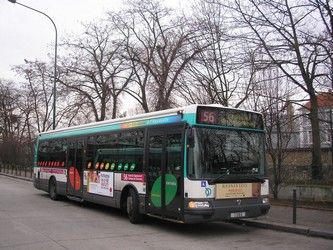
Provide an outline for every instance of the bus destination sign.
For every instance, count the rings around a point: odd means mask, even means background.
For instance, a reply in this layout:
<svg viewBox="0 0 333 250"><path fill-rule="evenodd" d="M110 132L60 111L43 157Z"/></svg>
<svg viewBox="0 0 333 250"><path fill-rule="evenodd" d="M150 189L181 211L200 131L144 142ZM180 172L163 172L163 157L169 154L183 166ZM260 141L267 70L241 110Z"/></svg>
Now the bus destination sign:
<svg viewBox="0 0 333 250"><path fill-rule="evenodd" d="M263 122L261 114L246 111L231 109L227 109L208 107L198 107L197 112L197 123L201 124L218 125L226 126L231 127L245 128L254 129L263 129Z"/></svg>

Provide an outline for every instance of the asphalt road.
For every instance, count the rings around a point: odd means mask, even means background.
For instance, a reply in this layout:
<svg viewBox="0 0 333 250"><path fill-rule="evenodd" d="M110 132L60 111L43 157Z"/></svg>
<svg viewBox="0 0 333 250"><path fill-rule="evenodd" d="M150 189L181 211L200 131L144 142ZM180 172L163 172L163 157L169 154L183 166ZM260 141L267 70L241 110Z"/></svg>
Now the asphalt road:
<svg viewBox="0 0 333 250"><path fill-rule="evenodd" d="M151 218L147 218L145 223L140 225L131 225L126 216L122 215L118 210L92 204L81 204L66 200L56 201L50 200L47 194L33 188L32 183L6 177L0 175L0 249L49 249L77 249L81 250L88 249L207 249L314 249L333 249L333 240L317 238L249 227L220 222L195 225L185 225L166 222Z"/></svg>

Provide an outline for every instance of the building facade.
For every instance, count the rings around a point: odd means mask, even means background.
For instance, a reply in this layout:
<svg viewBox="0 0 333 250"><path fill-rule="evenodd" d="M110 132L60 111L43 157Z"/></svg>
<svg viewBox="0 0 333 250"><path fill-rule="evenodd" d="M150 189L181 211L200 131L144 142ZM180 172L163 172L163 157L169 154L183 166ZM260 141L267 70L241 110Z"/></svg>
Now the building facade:
<svg viewBox="0 0 333 250"><path fill-rule="evenodd" d="M309 102L304 105L304 107L294 112L292 105L288 103L289 107L279 114L279 123L281 126L278 131L273 125L266 141L271 143L272 147L271 153L267 155L269 169L273 167L272 156L280 154L281 166L280 172L284 182L301 182L311 180L312 146L312 129L309 117L309 111L311 107ZM317 95L318 100L320 133L321 139L321 157L324 176L325 181L333 180L333 146L332 142L333 97L333 92L322 92ZM269 122L266 126L270 126Z"/></svg>
<svg viewBox="0 0 333 250"><path fill-rule="evenodd" d="M329 92L322 92L317 95L318 103L318 110L320 130L321 142L321 148L332 148L332 135L333 103L333 92L331 91ZM308 116L311 106L310 101L304 105L304 108L301 108L300 111L299 142L299 148L311 148L312 144L312 131L311 124L310 120Z"/></svg>

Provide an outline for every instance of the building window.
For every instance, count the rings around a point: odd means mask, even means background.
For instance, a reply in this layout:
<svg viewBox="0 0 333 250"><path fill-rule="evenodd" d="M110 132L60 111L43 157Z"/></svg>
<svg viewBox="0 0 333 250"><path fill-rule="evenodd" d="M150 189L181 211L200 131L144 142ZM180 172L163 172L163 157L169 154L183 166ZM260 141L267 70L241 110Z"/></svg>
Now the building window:
<svg viewBox="0 0 333 250"><path fill-rule="evenodd" d="M321 139L323 143L325 143L329 144L331 141L331 133L330 129L324 127L321 135Z"/></svg>
<svg viewBox="0 0 333 250"><path fill-rule="evenodd" d="M329 144L331 141L331 131L327 130L326 133L327 131L326 136L326 140Z"/></svg>
<svg viewBox="0 0 333 250"><path fill-rule="evenodd" d="M307 135L306 133L306 143L308 144L312 144L312 131L306 131Z"/></svg>

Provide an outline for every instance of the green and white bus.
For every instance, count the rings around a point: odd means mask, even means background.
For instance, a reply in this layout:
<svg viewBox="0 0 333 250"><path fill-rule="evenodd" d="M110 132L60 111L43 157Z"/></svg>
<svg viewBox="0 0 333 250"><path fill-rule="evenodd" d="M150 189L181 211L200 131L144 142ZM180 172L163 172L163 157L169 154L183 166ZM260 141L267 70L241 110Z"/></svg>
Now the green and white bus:
<svg viewBox="0 0 333 250"><path fill-rule="evenodd" d="M34 164L34 186L49 193L51 199L55 200L60 196L66 196L71 199L96 203L118 208L124 210L132 223L139 223L145 215L183 223L192 223L240 218L258 217L267 213L270 207L268 197L269 192L266 168L264 143L265 139L263 120L261 114L249 111L224 107L220 105L192 105L178 108L144 114L126 118L110 120L45 132L38 135Z"/></svg>

